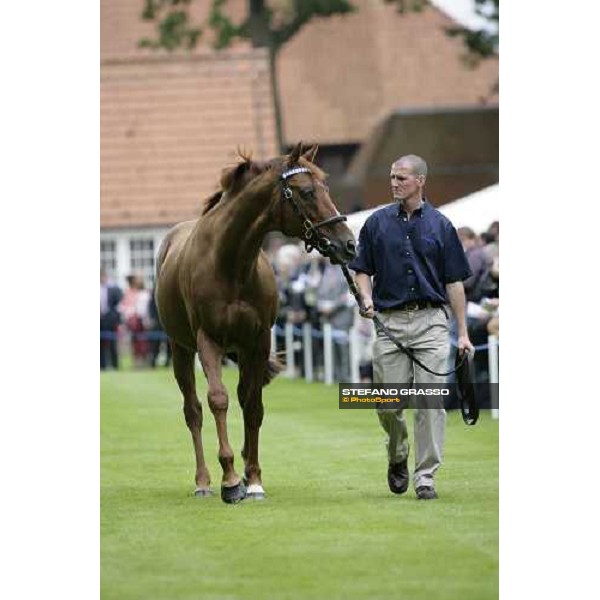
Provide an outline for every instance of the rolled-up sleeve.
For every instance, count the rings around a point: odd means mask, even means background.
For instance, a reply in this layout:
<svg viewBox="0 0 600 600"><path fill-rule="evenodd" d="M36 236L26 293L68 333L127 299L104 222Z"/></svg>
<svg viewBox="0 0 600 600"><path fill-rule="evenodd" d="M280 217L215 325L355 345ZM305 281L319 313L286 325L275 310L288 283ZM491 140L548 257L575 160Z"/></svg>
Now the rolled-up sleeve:
<svg viewBox="0 0 600 600"><path fill-rule="evenodd" d="M371 238L369 224L368 219L360 230L357 254L356 258L349 263L349 268L355 271L364 273L368 275L373 275L375 271L375 267L373 259L373 250L371 242Z"/></svg>
<svg viewBox="0 0 600 600"><path fill-rule="evenodd" d="M444 283L448 284L468 279L472 274L468 261L457 233L453 225L449 221L445 224L444 231Z"/></svg>

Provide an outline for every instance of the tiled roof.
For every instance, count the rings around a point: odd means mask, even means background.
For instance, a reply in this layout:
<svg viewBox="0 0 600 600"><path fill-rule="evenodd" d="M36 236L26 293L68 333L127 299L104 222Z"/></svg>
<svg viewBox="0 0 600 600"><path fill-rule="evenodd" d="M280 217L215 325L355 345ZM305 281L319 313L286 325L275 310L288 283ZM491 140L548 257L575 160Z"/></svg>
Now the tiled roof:
<svg viewBox="0 0 600 600"><path fill-rule="evenodd" d="M393 111L406 107L431 107L473 105L490 96L490 91L498 79L498 62L495 58L484 62L476 69L467 69L460 59L465 52L462 40L445 35L445 28L457 24L437 8L429 7L418 13L397 14L395 6L379 0L352 0L358 9L355 13L314 20L304 28L282 49L278 62L284 119L284 135L289 144L302 139L312 142L339 143L363 142L371 132L376 123ZM488 100L494 105L499 99L494 95Z"/></svg>
<svg viewBox="0 0 600 600"><path fill-rule="evenodd" d="M105 62L101 66L101 227L169 224L195 217L201 200L216 190L222 168L235 160L235 151L238 146L252 150L258 160L277 154L267 57L262 49L242 52L214 54L184 58L164 58Z"/></svg>
<svg viewBox="0 0 600 600"><path fill-rule="evenodd" d="M251 48L247 42L238 42L230 49L217 53L209 48L210 32L194 52L155 52L137 47L138 39L152 35L153 26L140 20L143 0L101 0L101 227L165 225L195 216L201 200L215 190L221 168L233 160L236 146L246 146L259 159L277 154L267 56L264 50ZM487 61L471 72L459 62L463 49L461 40L448 38L442 29L453 21L433 7L417 14L396 15L395 8L378 0L352 0L360 9L354 14L312 20L281 50L278 65L286 142L355 143L365 141L380 118L402 107L423 107L472 105L488 94L498 75L497 60ZM228 13L239 22L247 5L246 0L229 0L226 5ZM201 20L209 5L209 1L192 3L196 21Z"/></svg>

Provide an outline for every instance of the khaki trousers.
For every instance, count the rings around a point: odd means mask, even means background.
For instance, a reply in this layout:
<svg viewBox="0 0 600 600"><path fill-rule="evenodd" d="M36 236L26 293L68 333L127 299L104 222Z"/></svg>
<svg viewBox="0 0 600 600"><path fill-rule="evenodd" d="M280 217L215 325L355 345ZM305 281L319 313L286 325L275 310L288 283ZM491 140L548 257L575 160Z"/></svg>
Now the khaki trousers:
<svg viewBox="0 0 600 600"><path fill-rule="evenodd" d="M449 341L449 321L442 307L410 311L402 310L380 313L380 318L402 344L412 350L416 357L431 369L439 372L448 371ZM435 408L416 408L414 422L415 456L414 487L433 486L433 475L441 465L445 438L446 414L443 405L443 397L440 396ZM390 341L384 333L378 333L373 349L374 383L421 383L446 383L446 378L431 375L415 364ZM380 422L387 435L388 462L396 463L407 459L409 455L408 433L403 409L383 409L376 409ZM431 400L432 396L428 398L428 405L432 407Z"/></svg>

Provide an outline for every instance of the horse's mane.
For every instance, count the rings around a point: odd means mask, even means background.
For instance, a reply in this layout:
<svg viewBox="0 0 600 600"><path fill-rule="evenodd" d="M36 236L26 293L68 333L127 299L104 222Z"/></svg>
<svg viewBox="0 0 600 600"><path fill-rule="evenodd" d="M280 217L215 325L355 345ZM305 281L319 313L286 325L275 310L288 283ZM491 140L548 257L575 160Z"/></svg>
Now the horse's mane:
<svg viewBox="0 0 600 600"><path fill-rule="evenodd" d="M212 195L204 201L203 209L201 214L204 215L217 205L221 199L223 194L223 190L219 190Z"/></svg>
<svg viewBox="0 0 600 600"><path fill-rule="evenodd" d="M251 181L257 176L274 167L280 159L273 159L269 161L262 162L252 161L252 153L238 148L237 152L238 158L242 160L235 165L224 168L221 175L220 185L221 189L213 194L204 201L204 206L201 214L204 215L213 209L223 198L225 194L232 196L238 193ZM296 160L298 165L308 168L315 177L321 181L325 181L327 177L326 173L312 162L303 156L299 156ZM301 144L298 149L302 150Z"/></svg>
<svg viewBox="0 0 600 600"><path fill-rule="evenodd" d="M222 199L225 194L234 195L243 189L249 182L272 166L272 161L264 162L257 162L252 160L252 156L250 152L238 149L237 153L238 157L241 161L234 165L224 168L221 175L220 185L221 189L205 200L202 216L213 209Z"/></svg>

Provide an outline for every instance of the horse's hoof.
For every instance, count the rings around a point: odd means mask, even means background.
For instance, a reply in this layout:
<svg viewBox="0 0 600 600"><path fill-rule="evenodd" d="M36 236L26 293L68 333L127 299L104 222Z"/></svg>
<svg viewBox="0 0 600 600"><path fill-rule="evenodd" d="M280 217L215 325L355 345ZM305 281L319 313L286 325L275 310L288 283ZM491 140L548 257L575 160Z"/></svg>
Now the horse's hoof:
<svg viewBox="0 0 600 600"><path fill-rule="evenodd" d="M221 495L222 501L226 503L233 504L238 503L246 497L246 487L241 480L239 483L233 486L228 487L224 486L221 487Z"/></svg>
<svg viewBox="0 0 600 600"><path fill-rule="evenodd" d="M194 497L198 498L202 498L209 497L213 495L213 491L209 488L198 488L193 492Z"/></svg>
<svg viewBox="0 0 600 600"><path fill-rule="evenodd" d="M266 496L264 490L260 484L252 484L247 488L246 495L246 499L251 500L256 500L258 501L265 500Z"/></svg>

